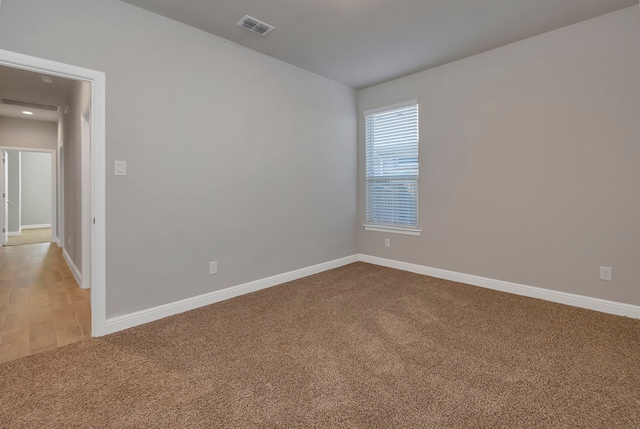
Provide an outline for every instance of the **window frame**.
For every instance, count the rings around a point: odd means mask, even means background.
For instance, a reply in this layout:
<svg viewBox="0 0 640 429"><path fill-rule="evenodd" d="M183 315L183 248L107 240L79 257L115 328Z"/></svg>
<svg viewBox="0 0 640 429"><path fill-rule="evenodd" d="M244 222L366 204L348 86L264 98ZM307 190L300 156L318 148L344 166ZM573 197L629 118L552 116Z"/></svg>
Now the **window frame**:
<svg viewBox="0 0 640 429"><path fill-rule="evenodd" d="M419 226L419 149L420 145L419 140L419 104L417 98L403 102L368 110L363 112L364 120L365 144L365 223L363 226L364 230L417 236L421 234L421 230ZM417 110L417 121L418 135L416 151L416 155L418 158L418 170L415 177L416 189L416 226L409 226L401 224L388 224L372 222L367 219L369 211L369 201L370 195L369 186L370 182L368 158L369 148L370 143L368 139L367 118L372 115L391 111L411 106L415 106Z"/></svg>

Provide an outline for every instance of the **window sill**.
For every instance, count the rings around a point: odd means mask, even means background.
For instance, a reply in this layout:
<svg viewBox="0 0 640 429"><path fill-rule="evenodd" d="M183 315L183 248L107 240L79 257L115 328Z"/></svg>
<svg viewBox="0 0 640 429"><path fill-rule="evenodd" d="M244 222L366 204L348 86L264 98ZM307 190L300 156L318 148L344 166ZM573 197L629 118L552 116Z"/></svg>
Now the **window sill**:
<svg viewBox="0 0 640 429"><path fill-rule="evenodd" d="M421 234L421 230L419 229L399 228L401 227L384 226L378 225L364 224L363 226L365 230L370 231L392 233L401 234L405 235L418 236Z"/></svg>

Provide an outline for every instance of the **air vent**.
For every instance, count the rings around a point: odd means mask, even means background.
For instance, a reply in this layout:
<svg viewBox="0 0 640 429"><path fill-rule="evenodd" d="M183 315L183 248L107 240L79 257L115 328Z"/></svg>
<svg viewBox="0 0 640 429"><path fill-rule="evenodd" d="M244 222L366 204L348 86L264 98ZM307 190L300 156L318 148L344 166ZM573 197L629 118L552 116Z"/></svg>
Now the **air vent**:
<svg viewBox="0 0 640 429"><path fill-rule="evenodd" d="M253 32L263 36L267 34L272 31L274 27L259 20L249 16L245 14L245 17L240 20L237 24L239 26L247 29Z"/></svg>
<svg viewBox="0 0 640 429"><path fill-rule="evenodd" d="M24 100L8 98L0 98L0 104L14 106L31 109L36 109L56 112L59 111L59 106L51 105L44 104L36 102Z"/></svg>

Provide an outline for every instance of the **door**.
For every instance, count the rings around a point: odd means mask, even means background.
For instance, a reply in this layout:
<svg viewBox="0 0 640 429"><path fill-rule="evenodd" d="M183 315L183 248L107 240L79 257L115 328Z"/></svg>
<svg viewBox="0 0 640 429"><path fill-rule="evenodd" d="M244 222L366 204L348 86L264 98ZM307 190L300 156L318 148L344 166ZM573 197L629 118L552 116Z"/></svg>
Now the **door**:
<svg viewBox="0 0 640 429"><path fill-rule="evenodd" d="M2 162L0 166L0 187L2 194L1 203L2 207L0 211L0 224L2 228L1 239L2 246L6 245L8 238L8 206L9 202L8 197L8 182L7 151L2 149Z"/></svg>

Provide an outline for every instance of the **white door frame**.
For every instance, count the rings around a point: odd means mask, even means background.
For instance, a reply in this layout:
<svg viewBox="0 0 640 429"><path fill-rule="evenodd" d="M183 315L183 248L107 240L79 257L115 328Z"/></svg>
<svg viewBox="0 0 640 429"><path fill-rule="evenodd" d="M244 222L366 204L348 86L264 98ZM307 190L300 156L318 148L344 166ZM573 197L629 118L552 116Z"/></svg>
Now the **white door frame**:
<svg viewBox="0 0 640 429"><path fill-rule="evenodd" d="M105 74L102 72L17 53L0 49L0 65L76 80L91 82L91 132L90 165L82 169L81 183L90 184L91 204L83 205L82 209L82 219L88 219L89 223L82 221L82 237L90 237L90 246L82 246L82 260L90 261L92 322L92 336L96 337L104 335L106 331L106 250L105 223L105 161ZM87 210L93 207L93 213Z"/></svg>
<svg viewBox="0 0 640 429"><path fill-rule="evenodd" d="M57 163L56 156L57 150L53 149L46 149L26 147L20 147L0 146L0 150L27 152L32 152L49 153L51 156L51 203L52 207L51 220L51 241L55 243L57 235L57 207L60 201L57 195ZM3 164L2 168L6 170L7 166ZM4 213L1 213L0 217L4 217ZM22 198L20 198L20 206L22 203ZM21 224L21 217L20 219L19 218Z"/></svg>

